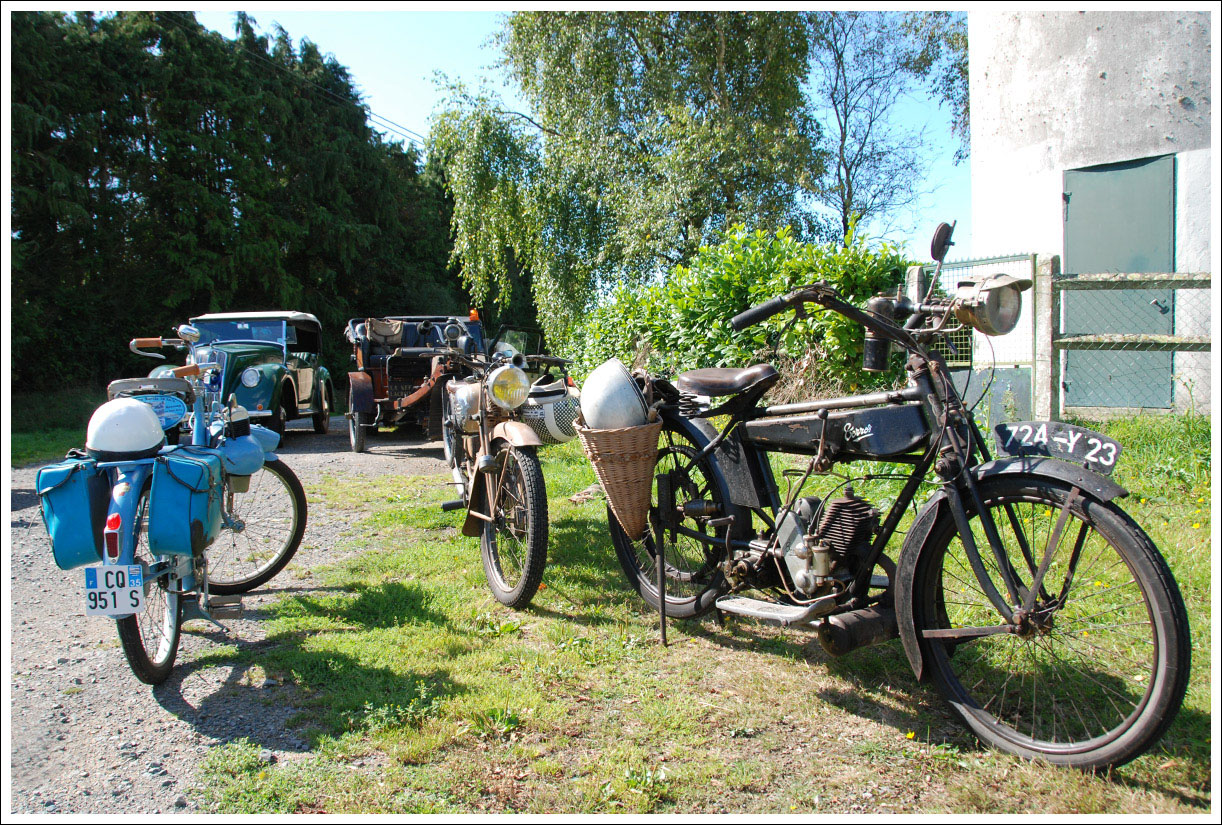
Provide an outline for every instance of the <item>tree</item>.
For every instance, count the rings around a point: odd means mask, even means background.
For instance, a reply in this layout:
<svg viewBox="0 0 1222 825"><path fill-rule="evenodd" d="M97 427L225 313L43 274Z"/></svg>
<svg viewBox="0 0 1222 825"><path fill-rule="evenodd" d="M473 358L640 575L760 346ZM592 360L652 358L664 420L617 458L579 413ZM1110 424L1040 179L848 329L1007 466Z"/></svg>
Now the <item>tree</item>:
<svg viewBox="0 0 1222 825"><path fill-rule="evenodd" d="M801 16L789 13L530 12L512 15L500 37L504 69L520 87L530 111L507 111L498 100L455 91L450 108L435 121L432 137L454 198L455 258L470 289L483 298L516 267L528 269L541 319L554 341L563 339L595 292L617 282L642 280L686 261L717 232L738 221L758 225L808 224L797 195L812 191L823 170L816 125L806 111L802 85L806 70L807 42Z"/></svg>
<svg viewBox="0 0 1222 825"><path fill-rule="evenodd" d="M952 132L960 142L955 154L955 163L960 163L967 157L970 147L970 99L968 57L968 34L965 14L942 11L908 12L904 15L903 28L910 41L904 60L909 71L927 82L931 92L951 110Z"/></svg>
<svg viewBox="0 0 1222 825"><path fill-rule="evenodd" d="M913 87L916 77L909 59L912 49L898 16L879 12L816 12L808 15L814 110L825 119L830 151L828 175L816 191L815 199L837 215L843 238L849 238L852 225L875 221L894 221L897 213L914 205L924 193L921 186L926 166L926 144L923 134L894 124L895 107Z"/></svg>

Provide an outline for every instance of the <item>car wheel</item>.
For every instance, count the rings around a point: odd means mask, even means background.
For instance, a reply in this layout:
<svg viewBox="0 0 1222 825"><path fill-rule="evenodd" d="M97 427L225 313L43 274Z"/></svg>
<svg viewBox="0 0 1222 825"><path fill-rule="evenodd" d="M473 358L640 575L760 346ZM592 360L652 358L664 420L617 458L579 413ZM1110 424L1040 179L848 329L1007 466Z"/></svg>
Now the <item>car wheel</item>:
<svg viewBox="0 0 1222 825"><path fill-rule="evenodd" d="M320 389L321 411L312 416L313 429L316 434L324 435L328 432L332 402L330 389L324 386Z"/></svg>
<svg viewBox="0 0 1222 825"><path fill-rule="evenodd" d="M272 415L267 420L267 427L278 435L283 439L287 422L287 417L286 412L283 406L278 406L272 411Z"/></svg>

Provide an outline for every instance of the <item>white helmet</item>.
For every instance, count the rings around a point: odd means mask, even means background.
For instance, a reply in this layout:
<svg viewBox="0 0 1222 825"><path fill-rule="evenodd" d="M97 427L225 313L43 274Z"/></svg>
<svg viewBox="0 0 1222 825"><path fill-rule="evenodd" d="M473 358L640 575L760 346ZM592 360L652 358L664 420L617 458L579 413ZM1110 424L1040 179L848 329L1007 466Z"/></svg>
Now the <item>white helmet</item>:
<svg viewBox="0 0 1222 825"><path fill-rule="evenodd" d="M581 408L586 425L591 429L616 429L637 426L645 423L648 410L644 397L626 367L617 359L610 359L592 372L583 384Z"/></svg>
<svg viewBox="0 0 1222 825"><path fill-rule="evenodd" d="M520 418L547 444L558 444L567 442L576 436L575 422L580 409L578 398L570 392L563 379L549 380L550 376L544 376L532 385L525 405L519 409Z"/></svg>
<svg viewBox="0 0 1222 825"><path fill-rule="evenodd" d="M149 405L133 398L121 398L106 402L96 410L90 419L87 430L86 451L98 461L123 461L150 457L156 454L165 443L165 436L158 416Z"/></svg>

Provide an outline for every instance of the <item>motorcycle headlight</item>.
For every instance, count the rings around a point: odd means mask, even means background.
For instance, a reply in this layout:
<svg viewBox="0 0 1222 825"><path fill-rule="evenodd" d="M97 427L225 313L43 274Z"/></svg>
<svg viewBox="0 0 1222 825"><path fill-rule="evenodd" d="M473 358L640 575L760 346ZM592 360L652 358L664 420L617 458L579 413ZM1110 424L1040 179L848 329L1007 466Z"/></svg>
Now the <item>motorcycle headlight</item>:
<svg viewBox="0 0 1222 825"><path fill-rule="evenodd" d="M504 365L493 370L488 380L488 384L493 402L507 410L513 410L525 403L530 389L530 382L523 369L510 365Z"/></svg>
<svg viewBox="0 0 1222 825"><path fill-rule="evenodd" d="M954 313L960 321L987 335L1004 335L1013 330L1017 324L1022 307L1021 292L1029 288L1033 282L1029 279L1000 274L975 283L971 282L959 285L956 294L957 306Z"/></svg>
<svg viewBox="0 0 1222 825"><path fill-rule="evenodd" d="M248 368L242 372L240 379L242 385L248 388L253 388L257 386L260 380L260 374L255 368Z"/></svg>

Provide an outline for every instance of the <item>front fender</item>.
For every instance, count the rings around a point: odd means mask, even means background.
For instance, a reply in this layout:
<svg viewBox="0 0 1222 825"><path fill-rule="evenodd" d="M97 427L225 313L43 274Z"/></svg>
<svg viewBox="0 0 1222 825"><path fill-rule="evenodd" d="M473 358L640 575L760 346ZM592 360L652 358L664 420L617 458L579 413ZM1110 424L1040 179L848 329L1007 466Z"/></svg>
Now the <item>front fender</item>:
<svg viewBox="0 0 1222 825"><path fill-rule="evenodd" d="M895 604L900 636L908 661L919 681L926 679L924 657L916 634L913 604L914 598L913 585L918 564L923 554L929 550L929 539L944 520L953 521L947 493L939 489L925 504L908 530L901 551L896 574ZM1046 457L1028 456L1002 458L979 465L970 472L976 482L1003 475L1015 475L1056 480L1076 486L1089 496L1102 502L1129 495L1127 490L1106 477L1065 461Z"/></svg>
<svg viewBox="0 0 1222 825"><path fill-rule="evenodd" d="M544 446L544 442L527 424L517 421L504 421L495 425L491 437L491 441L503 440L515 447L533 447Z"/></svg>
<svg viewBox="0 0 1222 825"><path fill-rule="evenodd" d="M349 413L375 413L375 408L373 384L371 377L367 373L358 371L348 373L350 388L350 406Z"/></svg>

